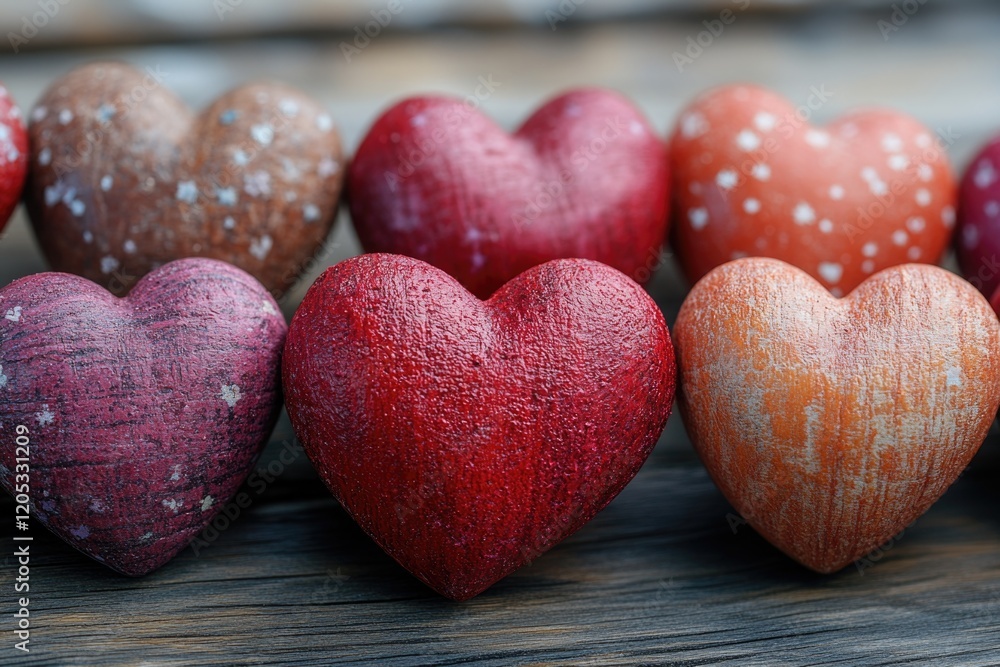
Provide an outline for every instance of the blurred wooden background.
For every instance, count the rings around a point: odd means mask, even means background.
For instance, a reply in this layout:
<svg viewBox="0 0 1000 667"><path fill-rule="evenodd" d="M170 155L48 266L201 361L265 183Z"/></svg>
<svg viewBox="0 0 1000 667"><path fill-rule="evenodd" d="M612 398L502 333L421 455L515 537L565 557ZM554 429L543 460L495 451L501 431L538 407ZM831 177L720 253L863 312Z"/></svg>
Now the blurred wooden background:
<svg viewBox="0 0 1000 667"><path fill-rule="evenodd" d="M805 572L738 523L693 456L676 415L646 467L620 498L577 535L473 601L459 605L438 599L382 554L340 511L299 455L208 548L184 553L161 571L140 580L123 579L78 555L36 527L32 614L38 614L30 664L496 664L863 664L1000 665L1000 448L996 435L943 501L863 569L820 578ZM117 59L166 72L166 83L196 108L248 79L276 79L292 83L320 100L336 119L350 152L379 112L403 95L430 92L470 95L483 75L501 83L482 109L512 129L549 95L576 85L608 85L632 97L665 136L682 105L706 87L737 81L757 82L802 103L816 85L834 94L816 116L820 122L851 108L887 104L960 135L950 154L958 170L1000 125L1000 6L993 2L880 2L633 0L466 2L401 0L402 11L348 63L340 47L389 2L210 0L67 1L15 54L8 38L53 0L18 0L0 5L0 76L26 113L50 81L77 65L96 59ZM0 239L0 284L45 268L21 210ZM332 252L282 303L289 316L312 280L326 266L360 251L344 214L331 239ZM649 288L671 323L686 289L669 260ZM727 7L736 18L681 72L672 58ZM260 465L274 464L292 432L283 418ZM917 9L899 25L892 5ZM11 664L13 649L0 645L0 664ZM6 557L3 581L14 568Z"/></svg>

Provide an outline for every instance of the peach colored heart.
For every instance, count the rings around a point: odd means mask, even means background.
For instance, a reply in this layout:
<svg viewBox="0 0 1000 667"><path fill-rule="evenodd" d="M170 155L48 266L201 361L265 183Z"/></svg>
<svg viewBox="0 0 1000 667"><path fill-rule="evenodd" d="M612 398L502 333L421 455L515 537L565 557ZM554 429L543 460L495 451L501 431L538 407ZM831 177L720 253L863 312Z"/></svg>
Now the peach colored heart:
<svg viewBox="0 0 1000 667"><path fill-rule="evenodd" d="M674 331L681 380L680 409L689 435L716 484L741 515L770 542L805 566L824 573L835 572L889 539L927 510L958 476L982 444L1000 404L1000 323L983 297L963 279L936 267L911 264L888 269L870 278L847 297L838 300L804 272L776 259L748 258L720 266L698 283L682 306Z"/></svg>

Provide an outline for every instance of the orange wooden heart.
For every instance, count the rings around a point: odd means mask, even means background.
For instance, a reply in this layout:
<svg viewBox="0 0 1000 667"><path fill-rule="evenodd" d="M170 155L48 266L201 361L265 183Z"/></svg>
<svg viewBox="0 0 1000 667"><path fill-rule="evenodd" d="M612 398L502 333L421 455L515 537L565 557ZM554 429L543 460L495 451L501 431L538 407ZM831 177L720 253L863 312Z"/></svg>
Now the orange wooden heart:
<svg viewBox="0 0 1000 667"><path fill-rule="evenodd" d="M982 444L1000 403L1000 324L987 302L969 283L935 266L909 264L888 269L867 280L846 298L837 299L804 272L775 259L751 258L728 263L712 271L696 285L681 308L674 331L681 380L680 407L686 428L703 462L728 500L759 533L795 560L818 572L832 573L880 545L928 509L958 476Z"/></svg>

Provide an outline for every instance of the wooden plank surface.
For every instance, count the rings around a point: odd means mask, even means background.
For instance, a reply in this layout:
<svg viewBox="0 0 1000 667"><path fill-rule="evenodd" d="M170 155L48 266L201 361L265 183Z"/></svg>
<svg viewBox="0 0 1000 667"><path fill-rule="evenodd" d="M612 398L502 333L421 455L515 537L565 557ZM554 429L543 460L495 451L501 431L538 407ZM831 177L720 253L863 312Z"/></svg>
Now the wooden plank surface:
<svg viewBox="0 0 1000 667"><path fill-rule="evenodd" d="M972 466L940 503L862 571L852 567L831 577L812 575L785 558L745 526L731 527L731 511L694 457L675 415L648 464L617 500L578 534L469 603L452 603L437 597L382 554L326 493L302 454L262 490L247 488L253 504L207 546L188 550L162 570L142 579L125 579L80 556L35 526L32 567L32 653L25 659L0 645L0 664L74 665L325 664L711 664L768 665L849 664L1000 665L1000 436L994 434ZM340 37L195 43L0 56L0 77L26 109L53 78L87 59L111 57L168 71L168 83L196 107L247 78L286 79L320 99L337 119L351 150L378 111L405 94L434 90L469 95L478 77L492 74L504 84L482 106L509 128L556 90L579 84L610 85L633 97L665 134L682 104L706 86L737 80L754 80L802 101L812 85L825 85L836 94L817 116L825 120L848 108L881 102L907 110L933 127L951 126L961 137L952 149L956 164L963 167L983 140L1000 129L1000 21L995 7L975 3L950 10L930 3L887 42L875 27L881 13L822 12L777 19L740 18L688 69L679 73L670 56L702 28L700 15L676 22L595 25L585 29L471 32L462 30L383 36L349 64L339 52ZM45 268L21 212L0 240L0 283ZM309 282L323 267L360 251L346 219L341 219L323 261L282 304L290 315ZM671 323L685 291L668 256L650 289ZM274 465L292 430L283 417L259 467ZM3 609L10 609L13 557L3 557ZM0 527L5 545L12 545L10 521ZM4 496L0 508L11 515L13 503ZM0 630L10 640L9 615Z"/></svg>

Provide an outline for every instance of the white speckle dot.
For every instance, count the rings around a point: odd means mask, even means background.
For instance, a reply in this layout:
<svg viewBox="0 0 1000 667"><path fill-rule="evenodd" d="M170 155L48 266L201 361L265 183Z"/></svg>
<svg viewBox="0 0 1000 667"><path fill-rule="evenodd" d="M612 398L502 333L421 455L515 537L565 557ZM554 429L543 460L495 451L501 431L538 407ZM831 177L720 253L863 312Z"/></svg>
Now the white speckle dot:
<svg viewBox="0 0 1000 667"><path fill-rule="evenodd" d="M232 124L236 120L239 115L237 111L233 109L229 109L221 113L219 117L219 121L221 125L227 126Z"/></svg>
<svg viewBox="0 0 1000 667"><path fill-rule="evenodd" d="M833 222L828 219L822 219L818 225L819 230L823 233L831 233L834 228Z"/></svg>
<svg viewBox="0 0 1000 667"><path fill-rule="evenodd" d="M177 200L186 202L190 204L194 204L198 196L198 189L196 183L193 181L189 180L178 182L177 188L175 196Z"/></svg>
<svg viewBox="0 0 1000 667"><path fill-rule="evenodd" d="M486 259L484 255L479 251L475 251L471 257L471 265L473 270L478 270L482 268L485 264Z"/></svg>
<svg viewBox="0 0 1000 667"><path fill-rule="evenodd" d="M893 243L899 246L905 246L909 240L909 236L905 231L901 230L896 230L892 235L892 239Z"/></svg>
<svg viewBox="0 0 1000 667"><path fill-rule="evenodd" d="M71 212L74 216L78 217L82 216L86 209L85 205L82 201L78 200L74 200L69 203L69 207Z"/></svg>
<svg viewBox="0 0 1000 667"><path fill-rule="evenodd" d="M754 198L747 198L743 203L743 208L746 213L751 214L755 214L760 211L761 207L760 201Z"/></svg>
<svg viewBox="0 0 1000 667"><path fill-rule="evenodd" d="M113 105L105 103L100 106L97 110L97 118L99 122L105 125L109 123L116 113L116 109Z"/></svg>
<svg viewBox="0 0 1000 667"><path fill-rule="evenodd" d="M932 180L934 175L934 170L930 165L926 164L920 164L918 168L918 177L921 181L928 182Z"/></svg>
<svg viewBox="0 0 1000 667"><path fill-rule="evenodd" d="M818 271L821 277L829 284L835 284L839 282L843 274L843 267L838 263L825 262L819 264Z"/></svg>
<svg viewBox="0 0 1000 667"><path fill-rule="evenodd" d="M884 151L891 153L899 153L903 148L903 142L896 134L887 134L882 137L881 145Z"/></svg>
<svg viewBox="0 0 1000 667"><path fill-rule="evenodd" d="M870 260L864 260L861 264L861 269L865 274L869 274L873 273L875 269L875 265L874 261Z"/></svg>
<svg viewBox="0 0 1000 667"><path fill-rule="evenodd" d="M861 171L861 178L867 182L879 180L879 176L876 170L872 167L868 166L869 167L864 167Z"/></svg>
<svg viewBox="0 0 1000 667"><path fill-rule="evenodd" d="M760 146L761 142L758 136L750 130L744 129L737 135L736 142L739 147L744 151L749 152L755 150Z"/></svg>
<svg viewBox="0 0 1000 667"><path fill-rule="evenodd" d="M844 198L845 192L844 188L841 185L835 184L830 187L829 191L829 195L832 199L837 200L841 200Z"/></svg>
<svg viewBox="0 0 1000 667"><path fill-rule="evenodd" d="M991 160L985 159L978 163L973 179L976 185L981 189L987 188L997 180L997 172Z"/></svg>
<svg viewBox="0 0 1000 667"><path fill-rule="evenodd" d="M962 242L965 248L971 250L978 246L979 242L979 232L978 227L970 226L972 225L963 227L962 232Z"/></svg>
<svg viewBox="0 0 1000 667"><path fill-rule="evenodd" d="M984 213L989 217L993 218L1000 214L1000 204L996 201L991 200L984 205Z"/></svg>
<svg viewBox="0 0 1000 667"><path fill-rule="evenodd" d="M254 125L251 129L251 135L256 142L264 146L270 145L274 137L274 131L269 125Z"/></svg>
<svg viewBox="0 0 1000 667"><path fill-rule="evenodd" d="M957 367L952 366L946 371L946 387L958 387L962 385L961 376L961 370Z"/></svg>
<svg viewBox="0 0 1000 667"><path fill-rule="evenodd" d="M641 123L635 120L630 122L629 129L631 134L637 136L642 136L646 134L646 130L645 126Z"/></svg>
<svg viewBox="0 0 1000 667"><path fill-rule="evenodd" d="M183 500L171 499L166 499L162 501L162 505L172 510L176 514L183 505Z"/></svg>
<svg viewBox="0 0 1000 667"><path fill-rule="evenodd" d="M907 229L911 232L916 234L921 232L925 229L926 225L924 218L920 217L913 217L908 219L906 223Z"/></svg>
<svg viewBox="0 0 1000 667"><path fill-rule="evenodd" d="M81 525L76 528L70 530L71 535L72 535L78 539L86 539L90 534L88 527Z"/></svg>
<svg viewBox="0 0 1000 667"><path fill-rule="evenodd" d="M932 141L931 136L925 133L921 133L916 137L915 142L919 148L927 148L932 145Z"/></svg>
<svg viewBox="0 0 1000 667"><path fill-rule="evenodd" d="M419 127L426 124L426 116L422 114L418 114L414 116L410 119L411 125L415 127Z"/></svg>
<svg viewBox="0 0 1000 667"><path fill-rule="evenodd" d="M124 242L123 247L124 252L128 254L132 254L136 252L137 247L134 241L129 239Z"/></svg>
<svg viewBox="0 0 1000 667"><path fill-rule="evenodd" d="M265 234L258 239L253 241L249 249L250 253L259 260L264 260L268 254L273 245L273 242L270 236Z"/></svg>
<svg viewBox="0 0 1000 667"><path fill-rule="evenodd" d="M881 196L888 193L888 187L884 181L878 180L874 180L869 182L869 186L871 193L877 196Z"/></svg>
<svg viewBox="0 0 1000 667"><path fill-rule="evenodd" d="M72 121L74 117L74 115L70 109L64 109L60 111L58 118L61 125L66 125Z"/></svg>
<svg viewBox="0 0 1000 667"><path fill-rule="evenodd" d="M271 193L271 177L269 173L259 169L258 171L244 175L244 186L245 190L250 196L259 197L268 197Z"/></svg>
<svg viewBox="0 0 1000 667"><path fill-rule="evenodd" d="M320 219L321 215L319 207L311 203L303 206L303 217L306 222L312 222Z"/></svg>
<svg viewBox="0 0 1000 667"><path fill-rule="evenodd" d="M942 221L947 228L951 228L955 224L956 220L956 212L954 207L950 206L947 206L942 209L941 216Z"/></svg>
<svg viewBox="0 0 1000 667"><path fill-rule="evenodd" d="M261 307L262 311L269 315L275 316L278 315L278 312L270 301L264 301Z"/></svg>
<svg viewBox="0 0 1000 667"><path fill-rule="evenodd" d="M83 241L88 244L93 243L93 233L89 230L85 230L82 235Z"/></svg>
<svg viewBox="0 0 1000 667"><path fill-rule="evenodd" d="M0 365L0 390L6 387L9 379L8 376L3 373L3 367L4 366Z"/></svg>
<svg viewBox="0 0 1000 667"><path fill-rule="evenodd" d="M294 100L286 98L279 101L279 110L285 115L289 117L295 117L298 113L300 108L298 103Z"/></svg>
<svg viewBox="0 0 1000 667"><path fill-rule="evenodd" d="M922 254L921 247L913 246L908 249L907 256L909 260L914 261L919 260Z"/></svg>
<svg viewBox="0 0 1000 667"><path fill-rule="evenodd" d="M153 537L153 533L152 532L148 532L139 537L140 541L147 541Z"/></svg>
<svg viewBox="0 0 1000 667"><path fill-rule="evenodd" d="M110 190L113 184L113 177L109 175L106 175L101 178L100 185L102 191L106 192Z"/></svg>
<svg viewBox="0 0 1000 667"><path fill-rule="evenodd" d="M337 173L339 171L340 167L338 162L330 158L323 158L319 163L317 169L318 175L322 178L326 178Z"/></svg>
<svg viewBox="0 0 1000 667"><path fill-rule="evenodd" d="M905 155L899 154L894 154L889 157L888 164L891 169L897 171L904 171L909 165L909 160Z"/></svg>
<svg viewBox="0 0 1000 667"><path fill-rule="evenodd" d="M807 202L801 202L794 208L793 215L795 223L799 225L805 225L813 223L815 221L816 217L814 209Z"/></svg>
<svg viewBox="0 0 1000 667"><path fill-rule="evenodd" d="M727 169L719 172L716 178L716 182L719 187L725 190L730 190L736 186L738 182L738 176L735 171Z"/></svg>
<svg viewBox="0 0 1000 667"><path fill-rule="evenodd" d="M705 227L710 219L707 210L704 208L695 208L688 211L688 218L692 228L695 230L699 230Z"/></svg>
<svg viewBox="0 0 1000 667"><path fill-rule="evenodd" d="M231 229L235 228L236 222L235 224L235 219L231 216L226 216L223 221L223 225L224 229Z"/></svg>
<svg viewBox="0 0 1000 667"><path fill-rule="evenodd" d="M704 134L710 129L707 121L703 115L697 112L691 112L683 116L681 120L681 133L684 138L689 139L696 138Z"/></svg>
<svg viewBox="0 0 1000 667"><path fill-rule="evenodd" d="M246 152L241 149L235 149L233 152L233 160L236 165L241 166L246 166L249 161L249 157Z"/></svg>
<svg viewBox="0 0 1000 667"><path fill-rule="evenodd" d="M172 473L170 477L170 481L179 481L181 477L181 473L182 467L180 464L175 464L172 468Z"/></svg>
<svg viewBox="0 0 1000 667"><path fill-rule="evenodd" d="M22 313L22 306L15 306L12 308L7 310L5 315L5 319L16 323L21 321Z"/></svg>
<svg viewBox="0 0 1000 667"><path fill-rule="evenodd" d="M47 114L47 108L44 106L38 106L33 109L31 113L31 120L34 122L39 122L45 118Z"/></svg>
<svg viewBox="0 0 1000 667"><path fill-rule="evenodd" d="M320 131L326 132L330 131L333 127L333 122L331 117L327 114L322 114L317 117L316 123L317 127Z"/></svg>
<svg viewBox="0 0 1000 667"><path fill-rule="evenodd" d="M872 242L866 242L862 248L862 254L866 257L873 257L877 254L878 248L876 243Z"/></svg>
<svg viewBox="0 0 1000 667"><path fill-rule="evenodd" d="M932 200L932 196L929 190L921 188L916 193L915 199L918 205L924 207L929 206Z"/></svg>
<svg viewBox="0 0 1000 667"><path fill-rule="evenodd" d="M209 495L202 499L201 506L201 511L204 512L211 508L214 502L214 500L211 495Z"/></svg>
<svg viewBox="0 0 1000 667"><path fill-rule="evenodd" d="M216 187L216 198L220 204L228 206L233 206L237 204L238 197L236 189L232 187L222 188Z"/></svg>
<svg viewBox="0 0 1000 667"><path fill-rule="evenodd" d="M222 385L220 396L228 404L230 408L235 407L236 403L242 398L241 392L239 386L235 385Z"/></svg>
<svg viewBox="0 0 1000 667"><path fill-rule="evenodd" d="M771 175L771 169L769 165L762 163L757 163L752 169L752 174L755 179L762 181L766 181L770 179Z"/></svg>
<svg viewBox="0 0 1000 667"><path fill-rule="evenodd" d="M46 147L39 152L38 157L39 164L44 166L50 164L52 156L51 149Z"/></svg>
<svg viewBox="0 0 1000 667"><path fill-rule="evenodd" d="M830 142L830 137L828 133L819 130L811 129L805 134L805 141L810 145L816 148L824 148L829 146Z"/></svg>
<svg viewBox="0 0 1000 667"><path fill-rule="evenodd" d="M40 427L44 427L53 423L55 415L49 410L48 404L43 404L41 411L36 413L35 416L36 421Z"/></svg>
<svg viewBox="0 0 1000 667"><path fill-rule="evenodd" d="M102 273L109 274L119 268L120 264L118 260L114 257L109 255L100 259L100 266Z"/></svg>
<svg viewBox="0 0 1000 667"><path fill-rule="evenodd" d="M768 132L774 129L777 124L777 117L770 113L761 111L756 114L754 118L754 124L757 128L759 130L763 132Z"/></svg>

